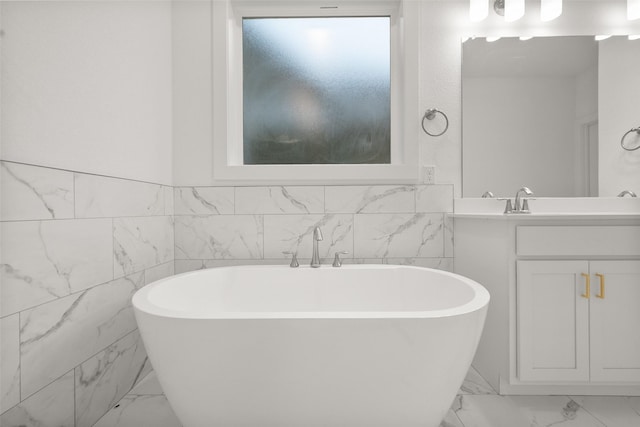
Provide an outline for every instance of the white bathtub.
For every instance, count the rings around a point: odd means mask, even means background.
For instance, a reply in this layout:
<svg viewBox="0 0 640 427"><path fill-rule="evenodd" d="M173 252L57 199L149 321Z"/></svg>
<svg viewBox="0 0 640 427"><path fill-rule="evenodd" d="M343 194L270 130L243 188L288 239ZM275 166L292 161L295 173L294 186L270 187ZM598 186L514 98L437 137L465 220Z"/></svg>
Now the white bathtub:
<svg viewBox="0 0 640 427"><path fill-rule="evenodd" d="M346 265L340 268L324 267L318 269L277 266L248 266L219 268L186 273L155 282L138 291L133 297L136 319L150 359L167 398L184 427L375 427L437 427L445 415L470 365L481 334L489 300L489 293L477 283L456 274L418 267L380 265Z"/></svg>

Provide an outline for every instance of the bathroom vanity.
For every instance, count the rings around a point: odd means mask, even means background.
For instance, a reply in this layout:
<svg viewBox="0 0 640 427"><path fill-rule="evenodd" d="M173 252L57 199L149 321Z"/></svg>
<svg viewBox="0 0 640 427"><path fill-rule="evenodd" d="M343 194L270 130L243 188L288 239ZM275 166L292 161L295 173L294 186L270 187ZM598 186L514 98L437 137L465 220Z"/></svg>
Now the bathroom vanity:
<svg viewBox="0 0 640 427"><path fill-rule="evenodd" d="M505 202L492 199L459 199L454 202L454 271L479 282L490 291L491 301L483 335L473 365L501 394L640 395L640 199L623 198L543 198L530 201L531 214L502 214Z"/></svg>

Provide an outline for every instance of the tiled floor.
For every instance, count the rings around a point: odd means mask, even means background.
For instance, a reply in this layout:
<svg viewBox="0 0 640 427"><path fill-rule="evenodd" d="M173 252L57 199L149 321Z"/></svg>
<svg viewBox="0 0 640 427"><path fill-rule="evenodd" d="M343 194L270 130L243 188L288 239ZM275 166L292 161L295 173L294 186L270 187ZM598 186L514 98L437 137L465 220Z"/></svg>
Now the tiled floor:
<svg viewBox="0 0 640 427"><path fill-rule="evenodd" d="M475 370L471 368L450 411L440 427L549 427L553 426L568 427L640 427L640 397L528 396L499 396ZM180 423L173 413L157 381L153 372L143 380L93 427L180 427Z"/></svg>

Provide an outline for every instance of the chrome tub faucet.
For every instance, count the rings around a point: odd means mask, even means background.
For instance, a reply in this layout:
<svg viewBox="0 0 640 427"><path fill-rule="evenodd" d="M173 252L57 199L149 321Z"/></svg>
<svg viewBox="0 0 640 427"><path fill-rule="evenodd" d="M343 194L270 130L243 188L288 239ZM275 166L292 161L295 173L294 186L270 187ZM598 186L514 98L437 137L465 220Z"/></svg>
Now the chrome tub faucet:
<svg viewBox="0 0 640 427"><path fill-rule="evenodd" d="M311 262L310 266L313 268L317 268L321 266L318 247L318 242L323 240L323 236L320 228L315 226L313 234L313 250Z"/></svg>

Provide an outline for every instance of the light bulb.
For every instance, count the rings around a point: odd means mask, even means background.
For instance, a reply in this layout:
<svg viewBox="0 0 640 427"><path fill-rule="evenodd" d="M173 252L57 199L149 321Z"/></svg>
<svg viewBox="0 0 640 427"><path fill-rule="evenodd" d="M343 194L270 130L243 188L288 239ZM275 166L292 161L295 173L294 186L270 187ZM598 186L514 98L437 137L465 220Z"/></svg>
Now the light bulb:
<svg viewBox="0 0 640 427"><path fill-rule="evenodd" d="M488 0L470 0L470 4L469 15L471 22L478 22L484 20L488 15L488 11L489 9L488 4Z"/></svg>
<svg viewBox="0 0 640 427"><path fill-rule="evenodd" d="M640 18L640 0L627 0L627 19L630 20L634 20Z"/></svg>
<svg viewBox="0 0 640 427"><path fill-rule="evenodd" d="M550 21L559 17L562 13L562 0L541 0L541 21Z"/></svg>
<svg viewBox="0 0 640 427"><path fill-rule="evenodd" d="M525 7L525 0L505 0L505 21L511 22L515 21L519 19L524 15Z"/></svg>

